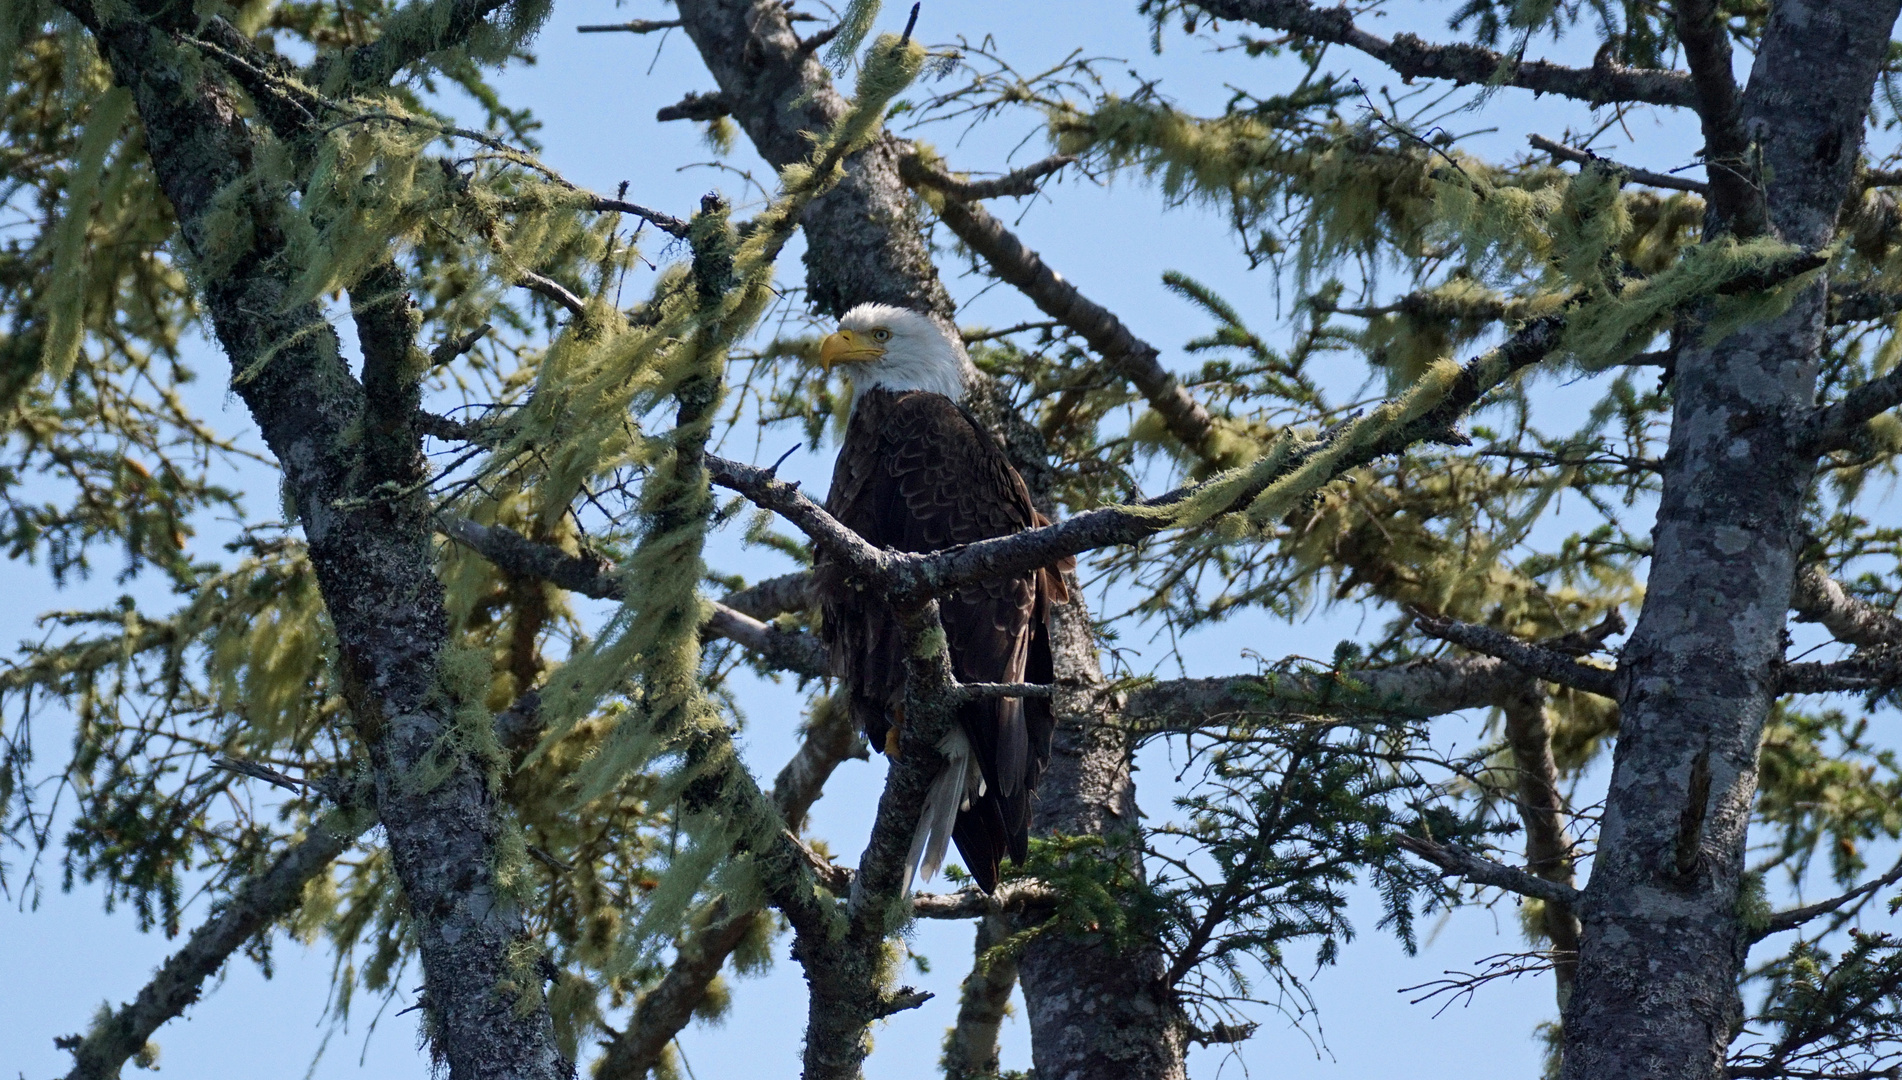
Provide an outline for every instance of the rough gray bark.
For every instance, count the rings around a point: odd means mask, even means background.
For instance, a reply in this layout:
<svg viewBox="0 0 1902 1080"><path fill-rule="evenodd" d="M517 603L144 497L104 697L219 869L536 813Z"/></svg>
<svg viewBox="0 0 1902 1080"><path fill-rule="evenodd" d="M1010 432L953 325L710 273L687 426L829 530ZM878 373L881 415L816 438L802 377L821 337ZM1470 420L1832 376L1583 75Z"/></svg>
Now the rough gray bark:
<svg viewBox="0 0 1902 1080"><path fill-rule="evenodd" d="M1018 964L1031 1024L1034 1069L1041 1080L1172 1080L1186 1076L1184 1031L1164 977L1168 966L1160 948L1153 945L1128 953L1113 949L1106 940L1045 935L1026 948ZM1058 689L1054 704L1058 722L1049 766L1042 782L1031 825L1039 836L1106 837L1113 845L1134 843L1138 820L1131 764L1133 738L1110 721L1110 700L1100 668L1087 609L1076 599L1052 610L1052 646Z"/></svg>
<svg viewBox="0 0 1902 1080"><path fill-rule="evenodd" d="M1742 1013L1735 983L1747 941L1737 908L1760 731L1776 692L1785 620L1792 596L1805 495L1813 470L1808 433L1826 305L1825 285L1807 288L1784 315L1744 328L1714 345L1686 344L1675 362L1673 416L1645 605L1623 655L1622 722L1594 872L1585 892L1577 983L1565 1013L1564 1078L1642 1077L1706 1080L1722 1075L1725 1051ZM1814 251L1827 243L1858 160L1865 114L1898 7L1894 0L1786 0L1773 6L1740 108L1740 126L1760 157L1768 219L1784 240ZM1711 146L1732 146L1720 95L1703 114ZM1751 220L1751 207L1712 203L1713 221L1719 226Z"/></svg>
<svg viewBox="0 0 1902 1080"><path fill-rule="evenodd" d="M932 264L907 191L898 176L898 161L905 144L887 135L846 163L847 175L834 190L808 207L802 222L807 235L807 299L818 312L839 315L858 303L879 302L928 312L949 323L955 309ZM825 131L845 113L846 101L832 86L829 73L795 33L779 0L684 0L677 6L682 24L718 84L722 99L763 158L778 168L806 159L812 149L806 134Z"/></svg>
<svg viewBox="0 0 1902 1080"><path fill-rule="evenodd" d="M453 734L460 690L438 677L448 631L427 517L421 499L357 500L376 481L421 469L420 438L386 410L371 410L315 304L288 304L290 267L267 205L238 206L254 237L247 251L207 245L215 196L249 169L255 145L238 102L203 63L172 44L163 21L189 12L140 15L125 7L101 11L76 3L72 11L92 32L118 83L132 90L156 175L175 212L186 253L199 268L203 302L234 371L233 383L281 466L335 632L346 697L373 766L376 806L412 916L428 988L425 1003L429 1038L456 1080L554 1080L571 1072L557 1050L520 912L497 882L501 816L488 787L490 763L480 752L449 755L447 775L430 787L416 782L425 760ZM366 343L366 365L393 374L415 344L383 337L409 323L406 301L391 300L382 311L359 311L379 341Z"/></svg>
<svg viewBox="0 0 1902 1080"><path fill-rule="evenodd" d="M1011 932L1009 921L1000 915L987 915L978 922L975 936L973 969L962 984L959 1011L955 1025L946 1035L942 1063L946 1080L990 1080L998 1075L1000 1068L999 1032L1016 981L1017 963L1013 957L1001 957L986 966L982 963L986 952L1008 938Z"/></svg>

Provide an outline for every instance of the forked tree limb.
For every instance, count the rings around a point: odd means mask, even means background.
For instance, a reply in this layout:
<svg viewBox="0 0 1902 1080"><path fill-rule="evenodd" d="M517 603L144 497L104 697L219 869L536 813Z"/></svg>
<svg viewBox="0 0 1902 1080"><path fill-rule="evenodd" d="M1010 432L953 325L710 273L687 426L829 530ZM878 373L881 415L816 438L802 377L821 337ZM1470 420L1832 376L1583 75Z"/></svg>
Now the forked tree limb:
<svg viewBox="0 0 1902 1080"><path fill-rule="evenodd" d="M1902 404L1902 367L1847 392L1839 401L1815 409L1808 423L1808 442L1810 451L1820 454L1853 448L1858 433L1868 421Z"/></svg>
<svg viewBox="0 0 1902 1080"><path fill-rule="evenodd" d="M1430 44L1409 33L1385 39L1356 26L1351 7L1321 6L1302 0L1197 0L1194 5L1220 18L1247 22L1321 42L1349 46L1387 65L1407 82L1417 78L1447 79L1458 85L1505 85L1594 103L1643 103L1680 107L1693 107L1697 101L1689 79L1680 72L1629 67L1606 60L1588 68L1573 68L1541 61L1523 61L1497 51L1463 43Z"/></svg>

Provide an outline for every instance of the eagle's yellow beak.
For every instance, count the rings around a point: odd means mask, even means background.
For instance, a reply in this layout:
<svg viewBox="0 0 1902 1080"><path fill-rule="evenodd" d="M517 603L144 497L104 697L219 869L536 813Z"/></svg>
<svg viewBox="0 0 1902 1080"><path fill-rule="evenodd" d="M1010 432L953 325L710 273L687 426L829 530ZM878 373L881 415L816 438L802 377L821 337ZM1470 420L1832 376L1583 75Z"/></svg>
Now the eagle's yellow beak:
<svg viewBox="0 0 1902 1080"><path fill-rule="evenodd" d="M819 360L822 368L829 372L835 366L842 363L864 363L877 360L885 354L884 347L873 342L867 337L851 330L841 329L825 338L821 344Z"/></svg>

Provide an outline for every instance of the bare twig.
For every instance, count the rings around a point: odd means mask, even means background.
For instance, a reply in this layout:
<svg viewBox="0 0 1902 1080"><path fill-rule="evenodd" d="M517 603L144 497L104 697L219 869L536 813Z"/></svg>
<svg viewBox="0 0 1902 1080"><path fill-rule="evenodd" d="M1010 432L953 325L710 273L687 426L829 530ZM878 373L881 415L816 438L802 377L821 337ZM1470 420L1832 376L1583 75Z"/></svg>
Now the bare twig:
<svg viewBox="0 0 1902 1080"><path fill-rule="evenodd" d="M543 275L530 271L522 271L518 286L529 289L555 302L574 315L579 316L585 312L585 302L559 283Z"/></svg>
<svg viewBox="0 0 1902 1080"><path fill-rule="evenodd" d="M637 19L623 23L582 25L576 27L578 33L627 32L637 34L645 34L663 30L682 27L682 20L659 20Z"/></svg>
<svg viewBox="0 0 1902 1080"><path fill-rule="evenodd" d="M1581 894L1575 889L1537 876L1522 869L1508 866L1472 853L1456 845L1401 834L1395 839L1405 850L1438 867L1448 876L1456 876L1475 884L1490 886L1548 902L1564 905L1576 911Z"/></svg>
<svg viewBox="0 0 1902 1080"><path fill-rule="evenodd" d="M960 179L914 158L905 159L904 174L908 183L927 185L954 199L970 202L999 197L1023 197L1036 194L1039 189L1037 181L1078 160L1074 155L1057 154L993 179L974 181Z"/></svg>
<svg viewBox="0 0 1902 1080"><path fill-rule="evenodd" d="M1751 934L1751 941L1797 928L1818 917L1832 913L1854 902L1902 880L1902 861L1898 861L1887 873L1837 897L1773 914L1764 925Z"/></svg>
<svg viewBox="0 0 1902 1080"><path fill-rule="evenodd" d="M1690 192L1702 195L1708 194L1708 185L1703 182L1632 167L1604 158L1592 151L1577 149L1533 133L1528 139L1531 145L1557 159L1580 165L1593 162L1601 163L1618 171L1631 181L1653 187Z"/></svg>

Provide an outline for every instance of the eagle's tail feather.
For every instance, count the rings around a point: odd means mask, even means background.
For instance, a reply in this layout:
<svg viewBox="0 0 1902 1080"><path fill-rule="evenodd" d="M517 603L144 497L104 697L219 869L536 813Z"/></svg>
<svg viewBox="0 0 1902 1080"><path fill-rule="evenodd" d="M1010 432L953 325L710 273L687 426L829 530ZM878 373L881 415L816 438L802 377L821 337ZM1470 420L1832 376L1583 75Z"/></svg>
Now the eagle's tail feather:
<svg viewBox="0 0 1902 1080"><path fill-rule="evenodd" d="M941 867L956 824L958 814L966 799L972 773L976 772L976 763L968 737L955 725L937 745L947 761L928 791L911 846L904 879L909 892L915 871L922 881L930 881Z"/></svg>

